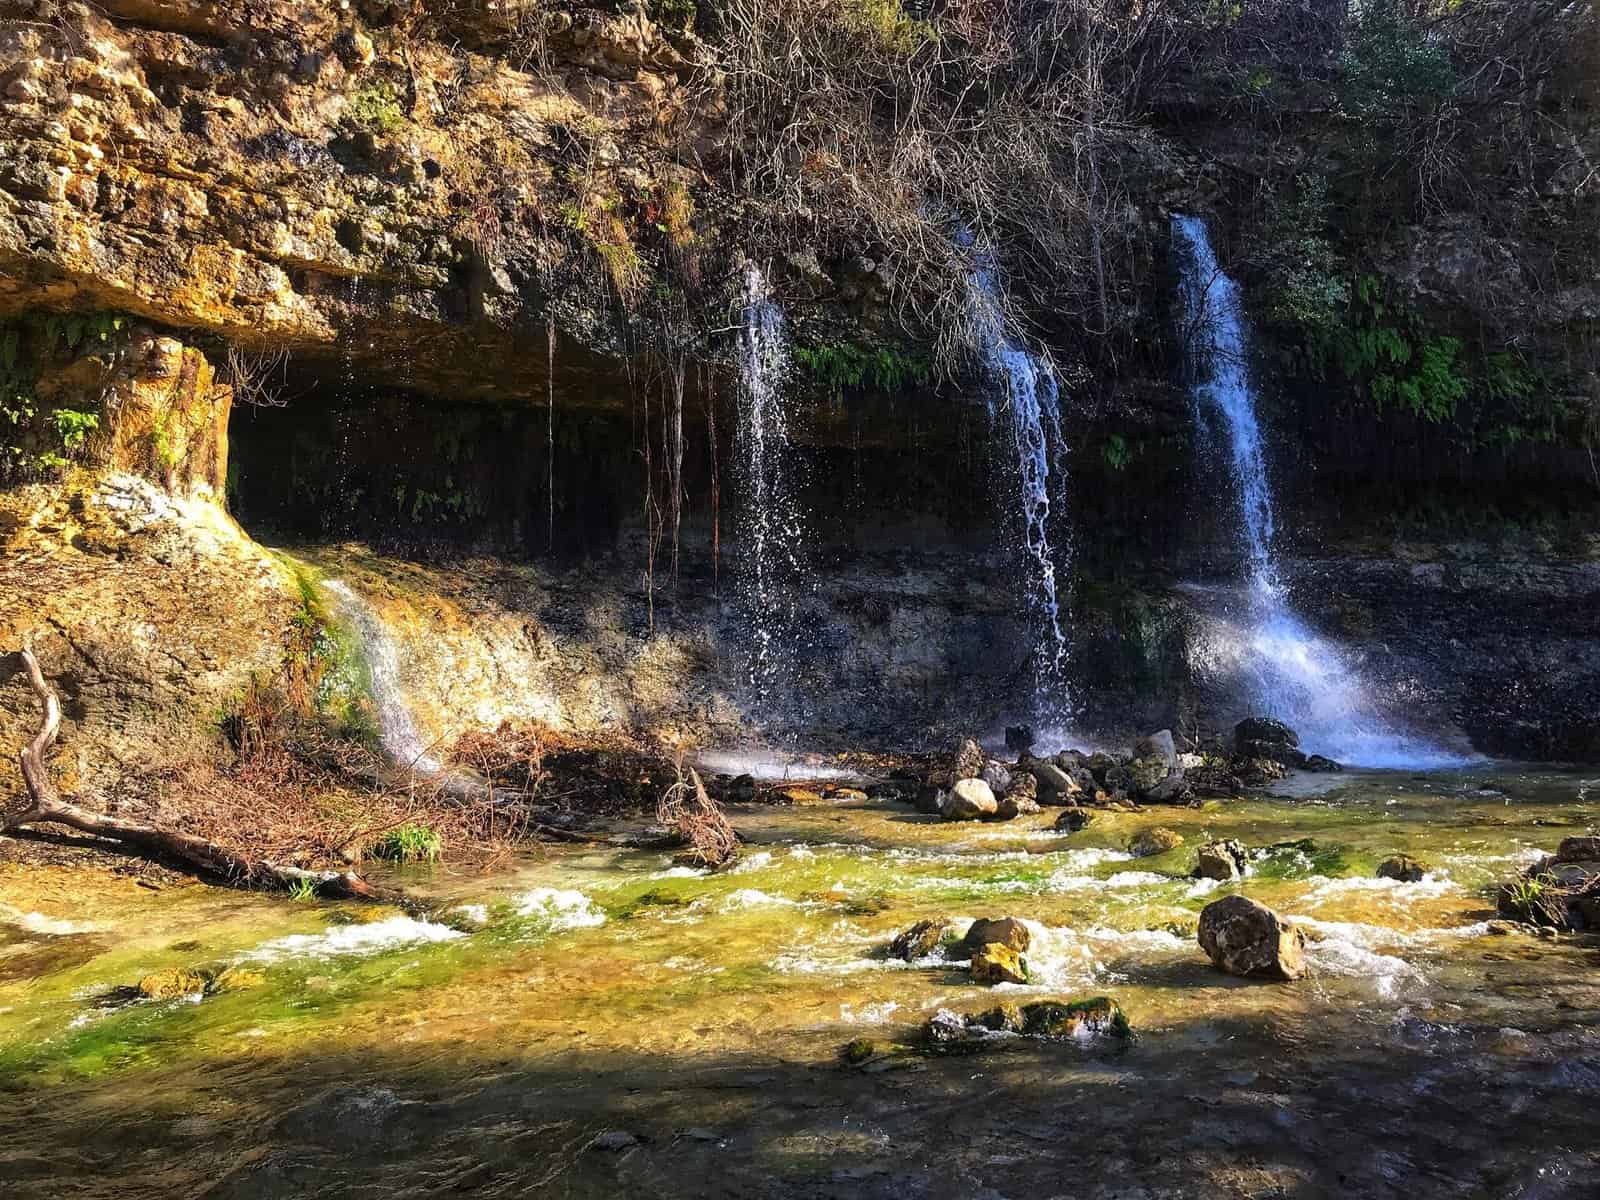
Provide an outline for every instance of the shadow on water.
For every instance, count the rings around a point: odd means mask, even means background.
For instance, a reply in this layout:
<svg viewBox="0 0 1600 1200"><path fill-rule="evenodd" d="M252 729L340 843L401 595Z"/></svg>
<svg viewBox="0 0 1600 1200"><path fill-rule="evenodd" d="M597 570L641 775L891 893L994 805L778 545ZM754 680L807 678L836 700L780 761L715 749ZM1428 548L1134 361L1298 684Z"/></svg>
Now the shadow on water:
<svg viewBox="0 0 1600 1200"><path fill-rule="evenodd" d="M457 1042L419 1051L392 1045L264 1060L248 1052L207 1064L202 1087L190 1073L136 1072L114 1081L11 1093L0 1117L0 1170L11 1198L197 1195L232 1200L274 1197L625 1196L701 1197L1238 1196L1471 1196L1569 1198L1592 1195L1600 1154L1592 1133L1600 1086L1593 1010L1521 1033L1407 1020L1333 1034L1307 1010L1263 1022L1226 1019L1149 1030L1126 1052L1027 1042L959 1058L886 1060L864 1069L761 1058L733 1059L555 1052L529 1061L522 1047Z"/></svg>

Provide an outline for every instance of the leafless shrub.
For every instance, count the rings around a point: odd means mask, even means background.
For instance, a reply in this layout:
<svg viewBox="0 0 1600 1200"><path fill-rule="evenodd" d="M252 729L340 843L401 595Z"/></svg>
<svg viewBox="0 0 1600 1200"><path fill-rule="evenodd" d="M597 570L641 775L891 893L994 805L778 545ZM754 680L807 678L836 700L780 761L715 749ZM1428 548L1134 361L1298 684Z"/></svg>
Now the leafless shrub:
<svg viewBox="0 0 1600 1200"><path fill-rule="evenodd" d="M721 808L709 796L696 770L690 767L686 777L681 759L676 762L677 779L662 795L657 806L657 819L663 824L673 827L686 849L679 857L688 864L715 870L728 866L736 858L738 837Z"/></svg>

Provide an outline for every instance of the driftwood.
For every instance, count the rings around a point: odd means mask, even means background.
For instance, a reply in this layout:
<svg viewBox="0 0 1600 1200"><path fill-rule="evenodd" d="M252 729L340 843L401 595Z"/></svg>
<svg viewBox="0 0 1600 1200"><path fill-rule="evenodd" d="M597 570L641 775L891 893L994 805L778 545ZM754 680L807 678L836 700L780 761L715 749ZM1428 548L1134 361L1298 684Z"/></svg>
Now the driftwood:
<svg viewBox="0 0 1600 1200"><path fill-rule="evenodd" d="M259 860L252 860L207 839L87 809L62 798L44 761L59 733L61 714L59 699L47 683L31 648L25 644L19 655L30 684L43 709L43 721L37 734L20 752L21 771L30 802L20 813L0 817L0 835L27 826L51 822L116 842L150 857L170 859L207 875L217 876L232 882L294 891L309 888L321 896L332 898L376 898L379 893L354 872L316 871Z"/></svg>
<svg viewBox="0 0 1600 1200"><path fill-rule="evenodd" d="M678 839L687 849L678 859L691 865L716 870L730 865L738 854L738 836L722 810L709 796L697 771L689 767L687 782L683 777L680 764L678 781L668 788L658 803L657 818L661 823L674 827Z"/></svg>

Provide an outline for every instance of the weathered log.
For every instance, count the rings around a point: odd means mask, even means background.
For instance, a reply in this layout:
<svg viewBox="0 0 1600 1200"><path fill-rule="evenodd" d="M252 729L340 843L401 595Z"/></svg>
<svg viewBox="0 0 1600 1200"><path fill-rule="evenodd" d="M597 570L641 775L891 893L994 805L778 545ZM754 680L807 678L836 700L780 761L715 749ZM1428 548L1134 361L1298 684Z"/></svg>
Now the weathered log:
<svg viewBox="0 0 1600 1200"><path fill-rule="evenodd" d="M39 731L20 753L20 765L30 804L17 814L0 818L0 834L40 823L58 824L119 843L151 857L166 857L203 873L237 883L294 890L309 886L319 895L332 898L374 898L378 893L361 877L351 872L315 871L247 858L207 839L87 809L62 798L45 761L59 734L61 715L59 699L47 683L32 648L25 644L19 653L25 673L44 713Z"/></svg>

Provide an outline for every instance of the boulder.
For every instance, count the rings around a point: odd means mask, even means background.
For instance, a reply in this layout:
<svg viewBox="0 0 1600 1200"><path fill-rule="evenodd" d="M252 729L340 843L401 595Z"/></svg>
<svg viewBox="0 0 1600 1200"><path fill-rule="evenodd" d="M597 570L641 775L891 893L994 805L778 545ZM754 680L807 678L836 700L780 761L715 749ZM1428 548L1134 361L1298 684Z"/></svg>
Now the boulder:
<svg viewBox="0 0 1600 1200"><path fill-rule="evenodd" d="M970 955L986 945L999 944L1020 953L1028 950L1031 944L1031 934L1026 924L1018 918L1006 917L995 919L980 918L974 921L969 927L960 946L961 953Z"/></svg>
<svg viewBox="0 0 1600 1200"><path fill-rule="evenodd" d="M1023 1033L1025 1020L1022 1010L1012 1003L1002 1003L968 1019L969 1026L976 1025L992 1032Z"/></svg>
<svg viewBox="0 0 1600 1200"><path fill-rule="evenodd" d="M939 815L942 811L943 804L946 794L944 789L934 784L923 784L917 791L914 802L917 811L932 815Z"/></svg>
<svg viewBox="0 0 1600 1200"><path fill-rule="evenodd" d="M1193 796L1222 799L1241 797L1244 793L1244 784L1240 777L1227 767L1217 764L1206 764L1185 769L1184 781Z"/></svg>
<svg viewBox="0 0 1600 1200"><path fill-rule="evenodd" d="M929 956L937 949L949 927L949 921L945 919L923 920L898 933L889 945L888 953L892 957L906 961L911 961Z"/></svg>
<svg viewBox="0 0 1600 1200"><path fill-rule="evenodd" d="M1070 773L1054 763L1042 760L1030 760L1026 765L1026 769L1036 782L1036 799L1040 804L1060 805L1072 802L1082 789Z"/></svg>
<svg viewBox="0 0 1600 1200"><path fill-rule="evenodd" d="M1141 794L1139 798L1146 803L1176 805L1189 803L1193 796L1193 792L1183 773L1176 770L1169 774L1148 791Z"/></svg>
<svg viewBox="0 0 1600 1200"><path fill-rule="evenodd" d="M1244 876L1248 860L1247 852L1241 843L1233 839L1225 839L1207 843L1200 848L1194 873L1196 877L1228 882L1238 880Z"/></svg>
<svg viewBox="0 0 1600 1200"><path fill-rule="evenodd" d="M1600 836L1578 836L1563 839L1553 857L1553 863L1600 863Z"/></svg>
<svg viewBox="0 0 1600 1200"><path fill-rule="evenodd" d="M1138 739L1133 745L1133 759L1154 758L1160 759L1168 768L1178 767L1178 755L1172 733L1168 730L1164 729Z"/></svg>
<svg viewBox="0 0 1600 1200"><path fill-rule="evenodd" d="M1138 832L1130 841L1128 845L1129 852L1136 858L1150 857L1161 854L1181 846L1184 841L1183 837L1174 831L1161 827L1155 827Z"/></svg>
<svg viewBox="0 0 1600 1200"><path fill-rule="evenodd" d="M1099 1037L1130 1038L1132 1029L1117 1003L1106 996L1066 1003L1051 1001L1037 1002L1024 1006L1021 1011L1023 1032L1034 1036L1081 1040Z"/></svg>
<svg viewBox="0 0 1600 1200"><path fill-rule="evenodd" d="M998 804L991 789L982 779L970 777L959 780L945 796L941 804L940 815L946 820L974 820L997 814Z"/></svg>
<svg viewBox="0 0 1600 1200"><path fill-rule="evenodd" d="M1156 755L1132 759L1126 769L1129 783L1126 789L1138 797L1144 798L1158 785L1164 781L1174 769L1166 760ZM1108 773L1107 783L1112 782L1112 773Z"/></svg>
<svg viewBox="0 0 1600 1200"><path fill-rule="evenodd" d="M1036 814L1042 811L1041 806L1030 796L1009 792L999 800L996 815L1001 819L1013 819L1019 816Z"/></svg>
<svg viewBox="0 0 1600 1200"><path fill-rule="evenodd" d="M1079 831L1088 825L1092 818L1089 811L1079 806L1070 806L1062 810L1053 824L1053 828L1058 831L1070 833Z"/></svg>
<svg viewBox="0 0 1600 1200"><path fill-rule="evenodd" d="M972 955L970 968L972 980L976 983L988 985L1003 983L1025 983L1029 980L1026 960L1019 952L999 943L990 943L981 947Z"/></svg>
<svg viewBox="0 0 1600 1200"><path fill-rule="evenodd" d="M1404 882L1420 882L1430 870L1426 865L1404 854L1397 854L1385 859L1377 868L1376 873L1377 878L1386 878Z"/></svg>
<svg viewBox="0 0 1600 1200"><path fill-rule="evenodd" d="M1264 787L1287 776L1287 770L1282 762L1272 758L1263 757L1236 761L1234 765L1234 773L1244 788Z"/></svg>
<svg viewBox="0 0 1600 1200"><path fill-rule="evenodd" d="M1240 895L1231 895L1207 905L1200 915L1197 940L1217 968L1236 976L1288 981L1302 978L1306 973L1303 932L1266 906Z"/></svg>
<svg viewBox="0 0 1600 1200"><path fill-rule="evenodd" d="M1106 773L1118 765L1118 760L1113 756L1104 752L1096 752L1083 761L1082 765L1091 772L1098 783L1105 783Z"/></svg>
<svg viewBox="0 0 1600 1200"><path fill-rule="evenodd" d="M997 797L1005 795L1011 786L1012 774L1003 764L991 760L985 764L980 776Z"/></svg>
<svg viewBox="0 0 1600 1200"><path fill-rule="evenodd" d="M953 781L981 777L987 758L978 742L970 737L962 740L956 752L953 763L951 777Z"/></svg>
<svg viewBox="0 0 1600 1200"><path fill-rule="evenodd" d="M1315 754L1306 758L1302 765L1302 769L1313 772L1320 772L1325 773L1340 772L1344 769L1342 765L1336 761L1319 754Z"/></svg>
<svg viewBox="0 0 1600 1200"><path fill-rule="evenodd" d="M1234 733L1234 751L1238 757L1246 759L1267 759L1290 766L1299 767L1305 763L1306 757L1299 749L1299 739L1295 731L1282 722L1269 717L1251 717L1237 723Z"/></svg>

